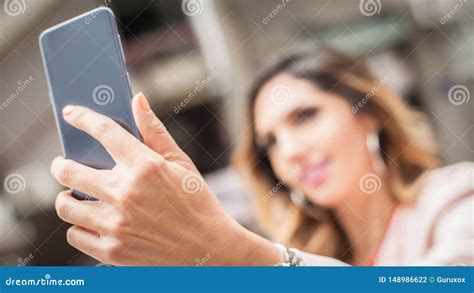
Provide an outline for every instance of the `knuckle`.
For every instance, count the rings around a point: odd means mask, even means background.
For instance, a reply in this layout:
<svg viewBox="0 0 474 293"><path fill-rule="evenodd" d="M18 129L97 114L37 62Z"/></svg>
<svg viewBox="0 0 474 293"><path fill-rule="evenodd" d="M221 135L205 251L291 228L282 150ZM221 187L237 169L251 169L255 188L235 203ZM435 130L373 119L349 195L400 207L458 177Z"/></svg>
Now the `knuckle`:
<svg viewBox="0 0 474 293"><path fill-rule="evenodd" d="M101 119L95 126L94 132L100 137L101 137L111 132L114 126L114 123L109 119Z"/></svg>
<svg viewBox="0 0 474 293"><path fill-rule="evenodd" d="M151 173L155 171L155 169L157 169L156 163L152 160L148 158L142 162L140 167L139 170L139 174L142 175L146 175Z"/></svg>
<svg viewBox="0 0 474 293"><path fill-rule="evenodd" d="M153 134L159 135L168 134L168 132L166 128L163 123L159 120L157 119L153 119L152 123L148 126L150 127Z"/></svg>
<svg viewBox="0 0 474 293"><path fill-rule="evenodd" d="M138 199L138 194L135 188L131 187L127 188L121 193L119 201L120 207L126 210L133 208L137 205Z"/></svg>
<svg viewBox="0 0 474 293"><path fill-rule="evenodd" d="M57 213L60 218L62 219L66 219L68 218L70 213L70 209L65 200L60 197L62 196L59 196L56 200L55 204Z"/></svg>
<svg viewBox="0 0 474 293"><path fill-rule="evenodd" d="M129 227L129 223L126 218L127 217L122 216L118 216L113 220L111 221L109 230L111 234L116 235L126 233Z"/></svg>
<svg viewBox="0 0 474 293"><path fill-rule="evenodd" d="M155 116L152 120L151 122L151 126L162 130L166 130L166 128L163 122Z"/></svg>
<svg viewBox="0 0 474 293"><path fill-rule="evenodd" d="M76 114L72 116L72 119L77 123L81 125L82 123L83 125L86 119L85 120L86 111L85 111L80 107L76 107Z"/></svg>
<svg viewBox="0 0 474 293"><path fill-rule="evenodd" d="M123 246L120 241L115 241L115 242L108 244L105 248L105 258L109 260L110 262L114 262L115 260L119 260L123 258L123 252L125 248Z"/></svg>
<svg viewBox="0 0 474 293"><path fill-rule="evenodd" d="M65 184L70 182L71 174L71 164L66 161L61 161L63 162L58 162L56 166L56 174L57 178L60 182L61 183Z"/></svg>
<svg viewBox="0 0 474 293"><path fill-rule="evenodd" d="M154 158L150 156L143 160L138 168L138 170L137 174L139 178L146 177L144 178L149 178L150 176L154 176L160 173L165 171L165 167L166 167L164 160L158 159L159 158Z"/></svg>
<svg viewBox="0 0 474 293"><path fill-rule="evenodd" d="M75 243L75 234L74 230L75 230L74 226L73 226L69 228L66 233L66 239L68 243L72 245L73 244Z"/></svg>

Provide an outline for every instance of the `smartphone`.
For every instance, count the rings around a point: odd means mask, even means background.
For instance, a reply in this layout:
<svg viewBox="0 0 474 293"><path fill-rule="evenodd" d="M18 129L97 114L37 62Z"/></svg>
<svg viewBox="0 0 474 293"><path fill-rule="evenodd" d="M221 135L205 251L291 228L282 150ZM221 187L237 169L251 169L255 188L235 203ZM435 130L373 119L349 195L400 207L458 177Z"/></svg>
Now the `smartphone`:
<svg viewBox="0 0 474 293"><path fill-rule="evenodd" d="M131 108L131 101L132 97L130 83L122 47L114 15L109 8L102 7L90 11L52 27L42 32L39 38L39 43L48 84L50 97L59 134L62 149L65 157L97 169L111 169L115 166L115 162L102 145L86 133L73 127L65 122L62 116L62 110L64 106L71 104L84 106L112 118L136 137L142 139L134 121ZM73 190L73 195L80 199L94 199L92 196Z"/></svg>

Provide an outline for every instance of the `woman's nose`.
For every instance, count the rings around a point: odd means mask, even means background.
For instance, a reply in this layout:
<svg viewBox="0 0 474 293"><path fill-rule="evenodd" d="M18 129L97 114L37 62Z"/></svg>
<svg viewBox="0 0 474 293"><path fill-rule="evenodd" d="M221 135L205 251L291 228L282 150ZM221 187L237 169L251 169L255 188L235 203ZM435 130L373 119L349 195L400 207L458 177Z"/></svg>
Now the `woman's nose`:
<svg viewBox="0 0 474 293"><path fill-rule="evenodd" d="M290 132L281 136L279 142L279 152L282 157L281 158L286 160L291 163L298 163L303 160L307 153L306 148L304 141L300 139Z"/></svg>

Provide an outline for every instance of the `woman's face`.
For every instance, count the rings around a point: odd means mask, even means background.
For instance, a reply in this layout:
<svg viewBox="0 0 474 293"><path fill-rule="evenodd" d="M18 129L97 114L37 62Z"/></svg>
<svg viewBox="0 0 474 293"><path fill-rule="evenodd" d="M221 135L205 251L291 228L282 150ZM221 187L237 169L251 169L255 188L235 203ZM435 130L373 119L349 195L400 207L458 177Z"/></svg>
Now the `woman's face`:
<svg viewBox="0 0 474 293"><path fill-rule="evenodd" d="M288 74L280 74L266 83L258 93L254 108L256 136L257 144L268 152L268 157L274 171L280 181L290 188L304 193L310 200L319 205L327 207L336 207L349 200L350 195L360 194L359 183L361 177L373 170L369 153L366 142L367 133L374 129L374 121L366 116L352 114L350 104L342 98L332 93L320 90L310 82L303 79L295 78Z"/></svg>

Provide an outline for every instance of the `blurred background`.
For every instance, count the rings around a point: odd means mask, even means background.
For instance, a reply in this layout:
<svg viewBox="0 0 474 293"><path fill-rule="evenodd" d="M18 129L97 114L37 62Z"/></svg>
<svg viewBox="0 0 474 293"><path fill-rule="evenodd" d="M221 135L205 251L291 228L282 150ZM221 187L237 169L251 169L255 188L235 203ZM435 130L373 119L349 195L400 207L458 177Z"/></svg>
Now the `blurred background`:
<svg viewBox="0 0 474 293"><path fill-rule="evenodd" d="M312 46L317 42L327 43L350 54L367 57L372 68L380 77L389 76L388 85L415 106L427 114L440 144L439 160L442 165L473 159L473 103L470 99L474 89L474 0L268 0L162 0L67 0L0 0L0 148L0 265L22 266L27 265L96 265L96 261L67 245L65 234L68 225L58 219L54 210L55 196L61 189L49 173L50 161L61 152L38 45L38 35L47 28L98 6L106 6L115 11L134 92L143 91L177 142L194 161L228 212L247 228L260 233L254 214L252 200L228 165L233 147L245 131L244 112L247 91L255 78L280 57Z"/></svg>

